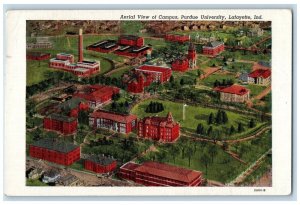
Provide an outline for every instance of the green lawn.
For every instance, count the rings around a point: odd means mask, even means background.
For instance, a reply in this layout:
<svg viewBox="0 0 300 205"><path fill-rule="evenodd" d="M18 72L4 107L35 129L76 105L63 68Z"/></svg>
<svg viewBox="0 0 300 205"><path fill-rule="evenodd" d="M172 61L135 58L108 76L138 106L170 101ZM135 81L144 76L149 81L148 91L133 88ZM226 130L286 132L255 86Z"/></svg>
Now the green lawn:
<svg viewBox="0 0 300 205"><path fill-rule="evenodd" d="M130 66L126 66L125 68L118 71L110 75L110 77L114 77L118 78L122 76L125 72L127 72L132 68Z"/></svg>
<svg viewBox="0 0 300 205"><path fill-rule="evenodd" d="M146 156L142 157L137 160L139 163L150 160L160 161L161 162L171 164L178 166L200 171L204 174L204 178L221 182L225 183L230 181L240 174L247 166L238 161L233 158L218 146L207 143L192 142L190 139L181 137L175 144L161 144L157 145L158 152L149 152ZM209 162L206 174L206 169L205 165L201 160L201 158L208 149L209 146L215 146L216 150L216 155L212 158L209 153ZM192 149L193 151L189 166L189 159L186 153L186 149ZM174 146L178 148L177 152L171 151ZM185 150L182 155L183 148ZM173 161L175 156L175 162Z"/></svg>
<svg viewBox="0 0 300 205"><path fill-rule="evenodd" d="M250 88L250 93L251 97L255 97L256 96L260 93L265 89L267 88L264 86L250 84L246 86L249 90Z"/></svg>
<svg viewBox="0 0 300 205"><path fill-rule="evenodd" d="M35 84L47 79L46 75L44 74L48 71L52 71L52 70L48 65L49 61L47 60L43 61L27 61L27 68L26 73L27 77L26 80L26 84L30 86L31 85Z"/></svg>
<svg viewBox="0 0 300 205"><path fill-rule="evenodd" d="M37 179L35 180L30 179L26 179L26 186L49 186L45 183L44 183Z"/></svg>
<svg viewBox="0 0 300 205"><path fill-rule="evenodd" d="M213 74L212 74L206 78L200 81L200 84L202 84L210 87L214 87L214 82L217 80L222 83L223 79L227 80L226 81L231 79L231 81L232 79L234 83L236 79L234 75L232 74L221 74L217 72Z"/></svg>
<svg viewBox="0 0 300 205"><path fill-rule="evenodd" d="M169 111L172 112L173 117L176 121L180 122L181 128L191 132L195 132L198 124L201 123L205 128L206 131L209 126L208 123L208 118L211 112L216 116L217 111L216 109L200 107L201 106L190 106L190 105L186 107L186 118L183 122L183 110L183 104L169 101L165 101L153 99L149 99L140 103L132 108L131 113L136 114L140 118L147 116L157 115L160 116L166 116ZM224 138L235 138L236 134L239 138L244 136L243 134L255 129L256 127L248 129L248 124L250 119L248 116L235 113L234 112L226 111L228 118L228 122L224 125L220 125L212 124L213 128L221 131L229 129L232 124L237 131L238 122L241 122L245 130L241 133L236 133L231 136L224 136ZM145 110L146 106L151 102L149 101L154 101L163 103L164 111L156 114L146 113ZM262 124L257 121L256 126L260 126Z"/></svg>
<svg viewBox="0 0 300 205"><path fill-rule="evenodd" d="M228 66L227 64L226 69L227 70L231 72L246 72L248 73L252 71L252 64L250 63L234 62L228 62Z"/></svg>

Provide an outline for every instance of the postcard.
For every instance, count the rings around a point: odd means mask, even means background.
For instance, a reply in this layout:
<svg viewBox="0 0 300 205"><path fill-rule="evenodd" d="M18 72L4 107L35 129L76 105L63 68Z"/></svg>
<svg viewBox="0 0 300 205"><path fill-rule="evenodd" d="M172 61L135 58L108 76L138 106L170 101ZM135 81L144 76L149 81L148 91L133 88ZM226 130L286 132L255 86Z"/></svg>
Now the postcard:
<svg viewBox="0 0 300 205"><path fill-rule="evenodd" d="M5 174L5 193L9 196L129 196L250 195L289 195L291 191L292 175L291 149L292 135L291 131L292 33L292 11L280 9L256 10L223 10L100 10L86 11L82 10L54 11L8 11L6 19L7 48L5 74Z"/></svg>

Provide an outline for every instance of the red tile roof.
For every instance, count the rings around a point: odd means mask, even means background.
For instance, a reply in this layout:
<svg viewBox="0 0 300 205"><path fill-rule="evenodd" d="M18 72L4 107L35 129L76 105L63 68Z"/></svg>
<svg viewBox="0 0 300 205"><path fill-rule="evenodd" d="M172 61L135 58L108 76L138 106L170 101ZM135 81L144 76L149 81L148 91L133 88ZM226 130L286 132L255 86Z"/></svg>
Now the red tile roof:
<svg viewBox="0 0 300 205"><path fill-rule="evenodd" d="M271 70L269 69L258 69L254 71L249 74L248 77L256 78L258 77L267 78L271 76Z"/></svg>
<svg viewBox="0 0 300 205"><path fill-rule="evenodd" d="M158 176L178 181L189 183L191 182L202 175L202 173L198 171L183 168L176 166L158 162L148 161L133 169L136 171L149 174Z"/></svg>
<svg viewBox="0 0 300 205"><path fill-rule="evenodd" d="M137 119L137 116L135 115L129 114L131 115L121 114L115 113L102 110L98 110L90 114L90 117L97 118L101 118L110 120L115 121L122 123L127 123L132 122L132 121Z"/></svg>
<svg viewBox="0 0 300 205"><path fill-rule="evenodd" d="M236 85L232 85L228 87L217 87L213 89L216 91L226 93L234 94L239 95L243 95L248 93L249 91L248 89L242 86L238 85L234 84Z"/></svg>
<svg viewBox="0 0 300 205"><path fill-rule="evenodd" d="M172 68L159 66L149 65L143 65L139 67L138 66L137 70L148 71L161 72L165 72L169 70L170 69Z"/></svg>
<svg viewBox="0 0 300 205"><path fill-rule="evenodd" d="M119 92L120 89L116 87L110 86L96 85L92 85L90 86L86 86L84 90L76 93L73 95L87 100L94 101L100 101L102 97L103 97L107 95L112 95Z"/></svg>

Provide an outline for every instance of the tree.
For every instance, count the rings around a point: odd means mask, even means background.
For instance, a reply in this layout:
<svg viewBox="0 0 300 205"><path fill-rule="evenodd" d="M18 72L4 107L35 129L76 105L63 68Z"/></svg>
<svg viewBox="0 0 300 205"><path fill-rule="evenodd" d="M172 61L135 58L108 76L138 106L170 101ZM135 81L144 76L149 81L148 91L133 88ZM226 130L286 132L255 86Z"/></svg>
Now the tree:
<svg viewBox="0 0 300 205"><path fill-rule="evenodd" d="M233 125L231 125L230 130L230 135L232 135L235 131L235 129Z"/></svg>
<svg viewBox="0 0 300 205"><path fill-rule="evenodd" d="M208 151L210 154L212 162L213 164L214 158L215 157L217 153L217 149L216 145L212 144L208 147Z"/></svg>
<svg viewBox="0 0 300 205"><path fill-rule="evenodd" d="M200 158L200 162L205 165L206 171L205 170L206 176L207 178L207 173L208 175L207 170L208 166L210 162L209 157L209 156L205 151L204 153Z"/></svg>
<svg viewBox="0 0 300 205"><path fill-rule="evenodd" d="M179 151L179 147L175 144L171 145L170 152L171 150L171 153L172 157L173 155L173 160L175 164L175 159L177 154Z"/></svg>
<svg viewBox="0 0 300 205"><path fill-rule="evenodd" d="M216 124L221 124L222 120L222 115L220 110L218 110L215 120Z"/></svg>
<svg viewBox="0 0 300 205"><path fill-rule="evenodd" d="M227 114L224 110L221 112L222 118L222 123L225 124L229 121L228 120Z"/></svg>
<svg viewBox="0 0 300 205"><path fill-rule="evenodd" d="M239 133L243 131L244 130L243 126L241 122L239 122L238 125L238 131Z"/></svg>
<svg viewBox="0 0 300 205"><path fill-rule="evenodd" d="M213 129L213 128L214 127L210 126L207 131L207 135L210 136L211 136Z"/></svg>
<svg viewBox="0 0 300 205"><path fill-rule="evenodd" d="M197 127L197 132L196 130L197 134L203 135L205 132L204 127L200 122Z"/></svg>
<svg viewBox="0 0 300 205"><path fill-rule="evenodd" d="M253 118L249 121L249 128L251 128L255 127L255 122Z"/></svg>
<svg viewBox="0 0 300 205"><path fill-rule="evenodd" d="M174 81L174 78L172 74L169 81L171 83L175 82Z"/></svg>
<svg viewBox="0 0 300 205"><path fill-rule="evenodd" d="M191 145L189 144L187 148L186 154L188 158L189 162L189 168L190 166L191 157L192 157L194 153Z"/></svg>
<svg viewBox="0 0 300 205"><path fill-rule="evenodd" d="M185 83L185 82L183 78L181 78L180 83L180 85L184 85Z"/></svg>
<svg viewBox="0 0 300 205"><path fill-rule="evenodd" d="M210 113L209 117L208 122L209 125L213 123L214 116L213 113Z"/></svg>

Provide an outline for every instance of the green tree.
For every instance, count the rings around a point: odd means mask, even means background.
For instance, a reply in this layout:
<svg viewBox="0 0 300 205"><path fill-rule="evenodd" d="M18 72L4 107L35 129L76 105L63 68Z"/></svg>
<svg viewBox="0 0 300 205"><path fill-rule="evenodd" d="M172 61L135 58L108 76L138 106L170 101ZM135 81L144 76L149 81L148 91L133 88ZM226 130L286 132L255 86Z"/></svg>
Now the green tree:
<svg viewBox="0 0 300 205"><path fill-rule="evenodd" d="M170 151L173 158L174 163L175 163L175 159L179 151L179 147L175 144L171 145Z"/></svg>
<svg viewBox="0 0 300 205"><path fill-rule="evenodd" d="M205 132L204 126L200 123L199 123L197 127L197 134L203 135Z"/></svg>
<svg viewBox="0 0 300 205"><path fill-rule="evenodd" d="M238 129L237 129L239 133L243 131L244 131L244 130L243 126L241 122L239 122L238 125Z"/></svg>
<svg viewBox="0 0 300 205"><path fill-rule="evenodd" d="M207 169L210 162L209 155L208 156L207 152L203 152L205 153L200 157L200 161L203 165L204 163L204 165L206 169L205 173L207 177L208 172L207 174Z"/></svg>
<svg viewBox="0 0 300 205"><path fill-rule="evenodd" d="M233 125L231 125L230 130L230 135L232 135L235 131L235 129Z"/></svg>
<svg viewBox="0 0 300 205"><path fill-rule="evenodd" d="M213 113L210 113L208 120L208 122L209 125L214 123L213 122L214 117Z"/></svg>
<svg viewBox="0 0 300 205"><path fill-rule="evenodd" d="M228 122L228 117L226 112L224 111L221 112L222 118L221 116L222 120L222 123L225 124Z"/></svg>
<svg viewBox="0 0 300 205"><path fill-rule="evenodd" d="M189 144L187 148L186 154L188 158L189 164L189 168L190 166L191 158L194 154L192 146Z"/></svg>
<svg viewBox="0 0 300 205"><path fill-rule="evenodd" d="M216 145L212 144L208 147L208 152L209 152L211 157L212 163L214 162L214 158L216 155L218 150L217 149Z"/></svg>
<svg viewBox="0 0 300 205"><path fill-rule="evenodd" d="M251 128L255 127L255 122L253 118L249 121L249 128Z"/></svg>
<svg viewBox="0 0 300 205"><path fill-rule="evenodd" d="M210 126L207 131L207 135L210 136L211 136L211 135L213 131L213 128L214 127Z"/></svg>

